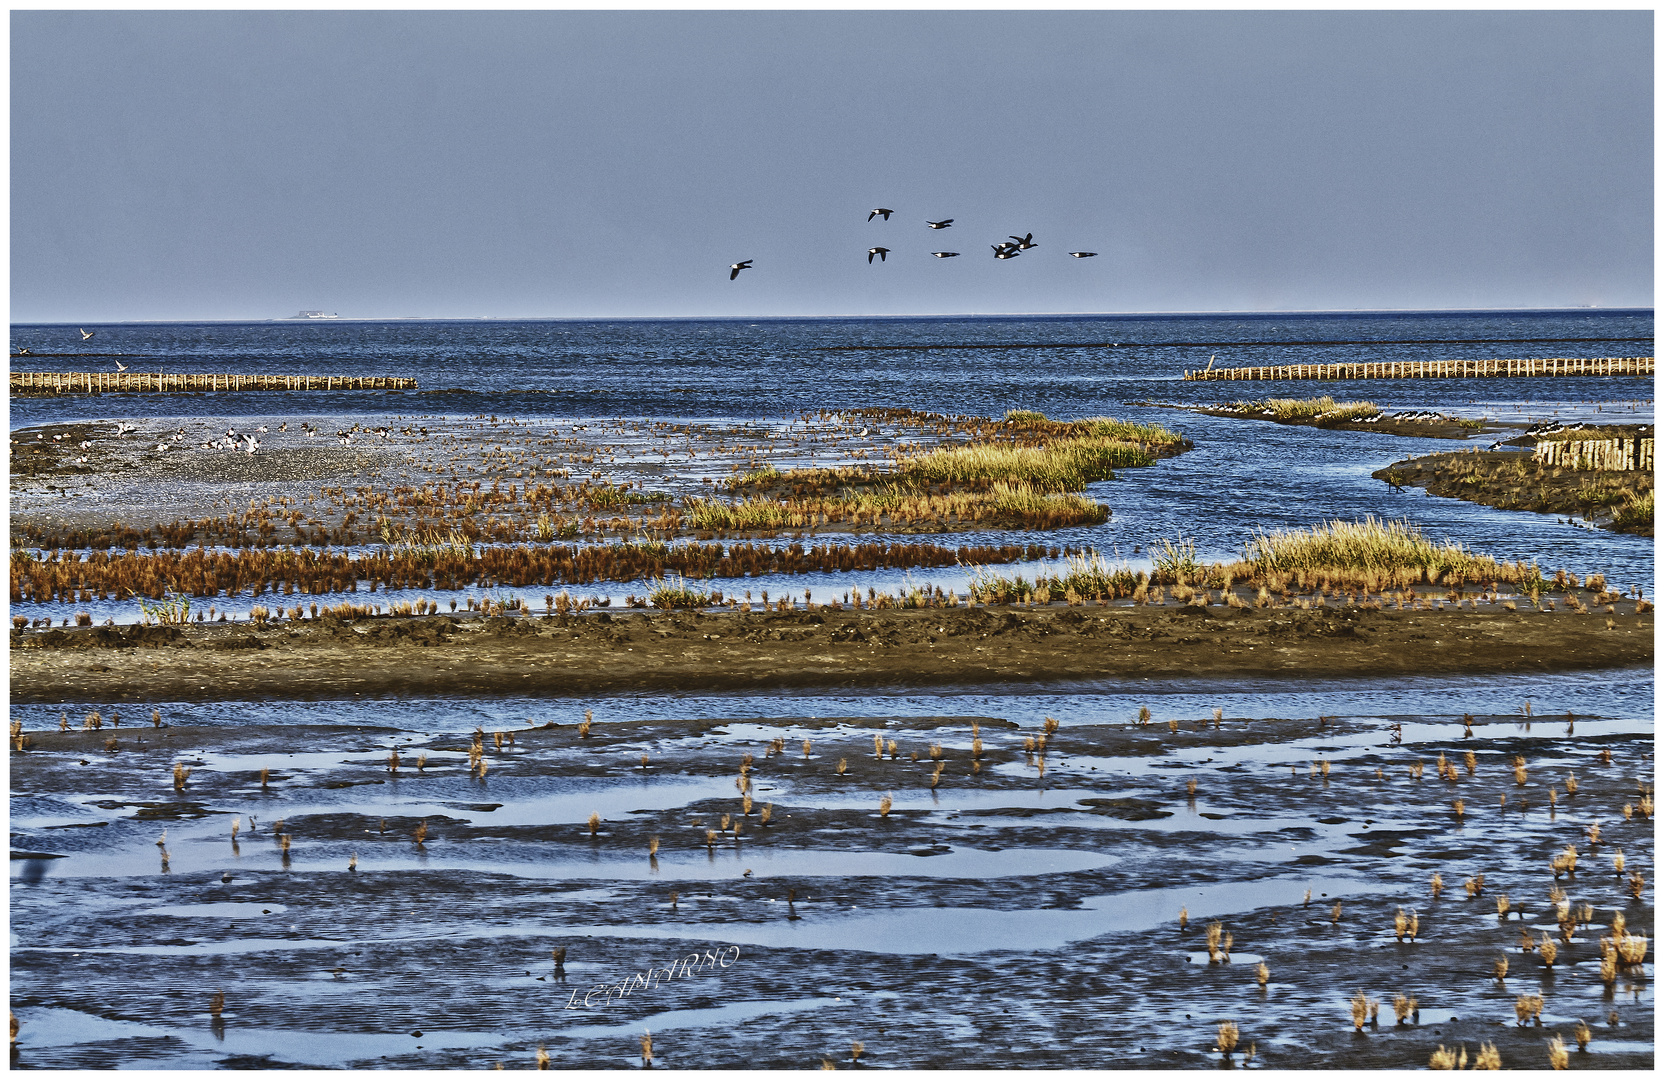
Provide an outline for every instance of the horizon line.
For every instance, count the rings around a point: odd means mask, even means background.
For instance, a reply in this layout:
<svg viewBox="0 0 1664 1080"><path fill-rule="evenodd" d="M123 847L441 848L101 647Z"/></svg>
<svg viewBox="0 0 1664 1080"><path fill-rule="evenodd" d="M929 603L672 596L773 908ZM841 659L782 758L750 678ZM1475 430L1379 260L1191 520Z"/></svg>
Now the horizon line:
<svg viewBox="0 0 1664 1080"><path fill-rule="evenodd" d="M322 319L291 316L204 318L172 318L11 321L10 326L96 325L100 326L223 323L293 323L302 324L351 322L607 322L873 320L1013 318L1096 318L1361 315L1527 313L1604 313L1655 312L1654 306L1576 306L1409 308L1220 309L1052 312L948 312L892 314L864 314L856 313L769 315L596 315L574 316L336 316Z"/></svg>

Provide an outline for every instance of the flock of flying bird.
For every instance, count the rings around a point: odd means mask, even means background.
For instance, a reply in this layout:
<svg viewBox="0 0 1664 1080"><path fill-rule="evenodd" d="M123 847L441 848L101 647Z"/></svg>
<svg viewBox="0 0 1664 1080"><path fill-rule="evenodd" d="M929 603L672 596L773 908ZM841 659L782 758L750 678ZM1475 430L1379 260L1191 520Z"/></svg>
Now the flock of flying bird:
<svg viewBox="0 0 1664 1080"><path fill-rule="evenodd" d="M1006 242L991 245L996 260L1006 260L1019 256L1022 252L1039 246L1030 232L1022 236L1011 235ZM867 250L868 263L872 263L875 257L881 262L887 261L887 255L892 250L882 246L875 246ZM749 259L730 265L730 281L735 280L741 271L752 268L753 260ZM925 225L932 230L940 230L952 227L954 219L949 218L936 221L926 220ZM880 207L870 210L868 222L878 217L888 221L894 210ZM932 251L931 256L940 259L958 257L961 253L950 251ZM1070 251L1068 255L1077 259L1094 257L1099 253L1088 251Z"/></svg>

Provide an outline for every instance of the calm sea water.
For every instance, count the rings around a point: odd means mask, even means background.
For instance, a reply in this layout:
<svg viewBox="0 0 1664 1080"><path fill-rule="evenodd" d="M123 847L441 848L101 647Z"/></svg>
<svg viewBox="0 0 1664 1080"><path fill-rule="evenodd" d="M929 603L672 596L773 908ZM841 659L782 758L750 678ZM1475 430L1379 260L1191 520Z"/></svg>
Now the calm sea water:
<svg viewBox="0 0 1664 1080"><path fill-rule="evenodd" d="M259 417L489 414L520 419L602 417L708 420L784 418L810 410L884 406L989 416L1022 407L1062 418L1106 414L1166 424L1192 437L1196 451L1094 486L1090 494L1113 509L1106 525L1047 534L1047 540L1128 553L1158 538L1189 536L1207 558L1233 557L1254 531L1373 514L1409 519L1438 539L1452 538L1500 558L1536 558L1547 567L1606 572L1619 585L1652 585L1652 539L1588 531L1547 515L1500 511L1416 493L1394 494L1369 473L1402 458L1459 444L1212 418L1130 404L1141 401L1196 403L1274 395L1367 398L1388 409L1432 408L1472 416L1652 422L1652 381L1608 378L1431 380L1225 384L1182 382L1184 369L1252 364L1653 354L1653 312L1632 310L1571 312L655 321L300 321L86 325L96 336L83 343L78 326L14 325L11 343L36 355L12 358L13 370L114 370L115 356L137 371L402 375L420 379L421 393L122 395L12 401L12 428L52 422L160 417ZM947 586L954 575L921 575Z"/></svg>

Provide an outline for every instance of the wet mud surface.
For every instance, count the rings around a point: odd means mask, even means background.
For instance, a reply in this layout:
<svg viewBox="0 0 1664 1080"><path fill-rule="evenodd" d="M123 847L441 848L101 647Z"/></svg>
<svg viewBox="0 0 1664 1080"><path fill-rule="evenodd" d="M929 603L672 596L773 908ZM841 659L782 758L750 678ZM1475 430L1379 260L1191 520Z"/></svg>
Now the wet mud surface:
<svg viewBox="0 0 1664 1080"><path fill-rule="evenodd" d="M858 1040L861 1067L1218 1067L1217 1024L1238 1023L1237 1067L1423 1067L1435 1048L1496 1044L1504 1067L1546 1067L1546 1040L1585 1019L1595 1036L1574 1067L1649 1068L1653 1060L1651 960L1600 981L1598 940L1621 912L1631 934L1653 933L1653 826L1622 811L1653 771L1651 717L1527 718L1448 715L1320 715L1243 718L1198 711L1168 724L1127 722L1141 699L1131 691L1095 723L1072 719L1050 735L1030 714L726 719L720 712L613 720L604 701L585 736L566 702L478 731L485 773L470 768L472 721L446 723L442 701L345 704L345 722L297 721L282 704L222 705L208 724L200 708L122 707L120 727L57 731L57 708L14 708L30 746L12 752L12 1006L22 1024L11 1062L17 1068L531 1068L542 1045L556 1068L639 1067L641 1033L652 1032L655 1067L847 1068ZM1549 967L1518 945L1522 929L1555 936L1554 888L1593 911ZM1382 1003L1378 1023L1354 1031L1346 1000L1359 990ZM1543 994L1542 1026L1515 1023L1518 995ZM1229 962L1208 962L1209 921L1229 935ZM1574 874L1555 876L1549 861L1568 844L1582 852ZM1419 919L1414 942L1394 937L1400 907ZM1413 995L1420 1011L1395 1024L1391 999ZM1644 875L1639 899L1613 858ZM1469 897L1462 882L1483 873L1483 892ZM62 710L78 729L90 704Z"/></svg>
<svg viewBox="0 0 1664 1080"><path fill-rule="evenodd" d="M533 692L574 693L660 689L745 689L823 686L948 685L1143 676L1453 673L1548 671L1651 665L1654 613L1628 601L1585 612L1521 610L1381 610L1355 605L1268 609L1205 606L990 608L595 614L513 617L327 617L260 627L235 623L12 631L11 692L14 701L270 698Z"/></svg>

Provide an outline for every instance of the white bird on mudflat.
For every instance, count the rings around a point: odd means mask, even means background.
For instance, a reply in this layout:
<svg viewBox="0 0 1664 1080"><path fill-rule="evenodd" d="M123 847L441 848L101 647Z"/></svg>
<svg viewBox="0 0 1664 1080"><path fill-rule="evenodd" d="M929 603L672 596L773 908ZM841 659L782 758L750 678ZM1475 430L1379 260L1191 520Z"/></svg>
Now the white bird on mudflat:
<svg viewBox="0 0 1664 1080"><path fill-rule="evenodd" d="M267 433L268 429L267 426L262 425L257 427L257 432L262 433Z"/></svg>
<svg viewBox="0 0 1664 1080"><path fill-rule="evenodd" d="M166 452L169 448L167 442L159 442L155 448L156 452Z"/></svg>
<svg viewBox="0 0 1664 1080"><path fill-rule="evenodd" d="M245 436L245 444L244 448L245 452L252 455L262 444L252 436Z"/></svg>
<svg viewBox="0 0 1664 1080"><path fill-rule="evenodd" d="M136 425L130 424L123 422L118 422L116 434L121 436L136 430Z"/></svg>

